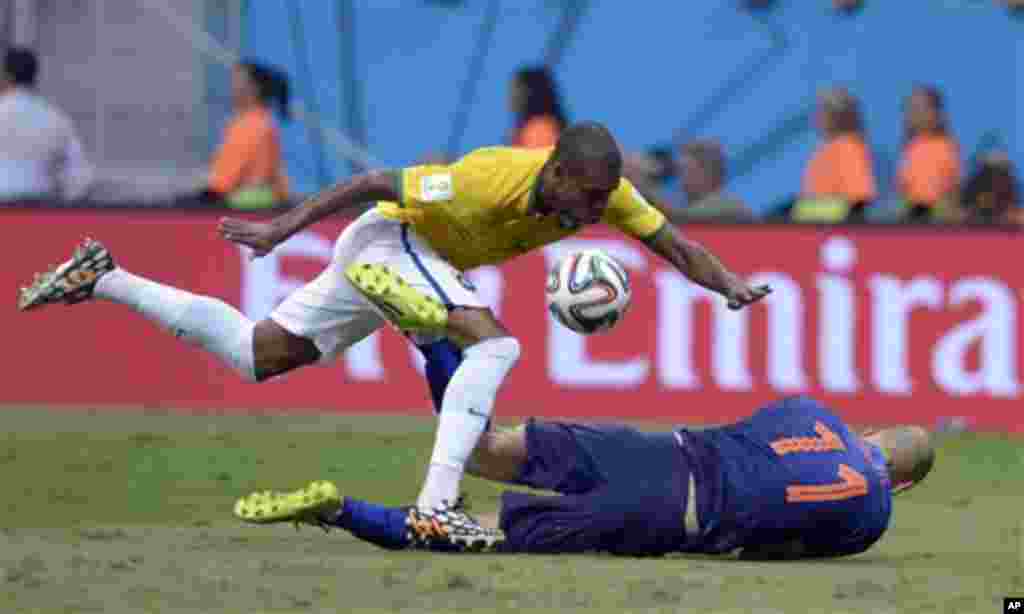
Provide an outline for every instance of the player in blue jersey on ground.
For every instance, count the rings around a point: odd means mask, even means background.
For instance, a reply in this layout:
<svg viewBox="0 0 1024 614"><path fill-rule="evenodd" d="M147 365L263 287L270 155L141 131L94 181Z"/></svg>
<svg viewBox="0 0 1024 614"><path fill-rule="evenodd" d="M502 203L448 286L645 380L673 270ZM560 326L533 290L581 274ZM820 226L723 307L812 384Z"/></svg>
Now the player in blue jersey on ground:
<svg viewBox="0 0 1024 614"><path fill-rule="evenodd" d="M864 552L882 536L890 521L892 495L920 482L931 469L935 455L928 432L916 426L895 427L858 436L833 413L812 399L797 396L768 405L744 421L718 428L647 433L623 426L569 424L532 420L517 429L487 433L471 459L471 473L487 479L557 492L555 496L504 492L498 519L505 538L492 549L507 552L568 553L599 551L627 555L655 555L679 552L722 554L739 551L745 559L782 559L841 556ZM452 529L439 523L437 539L423 539L431 527L409 527L416 520L403 508L391 508L341 496L330 482L316 482L294 493L257 493L237 501L235 515L249 522L299 522L346 529L362 539L386 548L447 549L450 542L439 532Z"/></svg>

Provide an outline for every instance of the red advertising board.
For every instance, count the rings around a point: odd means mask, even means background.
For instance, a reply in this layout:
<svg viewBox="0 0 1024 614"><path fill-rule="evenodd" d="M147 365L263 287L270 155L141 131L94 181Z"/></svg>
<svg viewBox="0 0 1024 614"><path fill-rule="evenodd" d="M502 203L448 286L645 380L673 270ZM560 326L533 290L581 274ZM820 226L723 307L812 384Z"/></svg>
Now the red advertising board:
<svg viewBox="0 0 1024 614"><path fill-rule="evenodd" d="M716 422L741 417L769 399L803 393L820 398L854 423L920 422L960 416L976 428L1024 432L1021 374L1021 292L1024 276L1014 257L1020 241L1014 233L891 228L743 227L688 227L686 235L705 244L737 272L776 289L765 303L741 312L728 312L722 302L689 282L639 244L603 228L498 267L471 273L479 292L523 343L523 356L499 395L498 414L661 419L679 422ZM0 213L7 256L0 280L11 291L8 307L0 312L7 348L0 403L395 412L427 412L428 393L416 354L401 337L386 329L348 350L333 366L308 368L263 384L247 384L215 359L170 337L124 306L96 302L19 314L15 307L15 288L44 266L61 260L85 234L105 241L123 268L165 283L224 299L255 319L264 317L286 293L320 272L345 221L327 222L290 240L269 257L254 262L216 234L217 214L15 209ZM558 326L544 310L544 274L561 252L585 246L606 249L631 272L635 301L626 319L609 334L584 338Z"/></svg>

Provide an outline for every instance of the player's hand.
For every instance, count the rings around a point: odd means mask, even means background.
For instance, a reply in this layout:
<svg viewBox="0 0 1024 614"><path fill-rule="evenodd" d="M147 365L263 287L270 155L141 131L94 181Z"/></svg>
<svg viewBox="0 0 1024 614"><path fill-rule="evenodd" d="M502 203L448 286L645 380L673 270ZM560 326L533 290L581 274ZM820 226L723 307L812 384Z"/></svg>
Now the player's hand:
<svg viewBox="0 0 1024 614"><path fill-rule="evenodd" d="M237 244L247 246L253 250L253 257L261 257L271 252L283 239L280 232L273 223L253 222L231 218L222 218L218 226L218 231L227 240Z"/></svg>
<svg viewBox="0 0 1024 614"><path fill-rule="evenodd" d="M724 294L728 301L728 307L732 310L738 310L749 304L759 301L772 292L772 288L768 285L752 286L735 277L730 282Z"/></svg>

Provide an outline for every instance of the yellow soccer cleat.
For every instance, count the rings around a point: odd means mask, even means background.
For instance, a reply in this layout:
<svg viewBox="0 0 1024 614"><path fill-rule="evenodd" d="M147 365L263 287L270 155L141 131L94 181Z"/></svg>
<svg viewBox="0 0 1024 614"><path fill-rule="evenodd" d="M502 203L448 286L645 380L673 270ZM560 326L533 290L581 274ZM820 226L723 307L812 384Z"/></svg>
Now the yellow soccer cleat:
<svg viewBox="0 0 1024 614"><path fill-rule="evenodd" d="M352 264L345 271L345 276L364 296L377 306L386 318L401 331L409 333L442 333L447 325L448 315L447 309L435 298L424 294L410 285L399 275L383 264Z"/></svg>
<svg viewBox="0 0 1024 614"><path fill-rule="evenodd" d="M303 524L325 527L324 518L335 513L340 509L343 499L335 485L327 481L314 481L304 488L294 491L285 493L265 491L253 493L237 501L234 507L234 515L242 521L257 524L266 524L290 522L296 525Z"/></svg>

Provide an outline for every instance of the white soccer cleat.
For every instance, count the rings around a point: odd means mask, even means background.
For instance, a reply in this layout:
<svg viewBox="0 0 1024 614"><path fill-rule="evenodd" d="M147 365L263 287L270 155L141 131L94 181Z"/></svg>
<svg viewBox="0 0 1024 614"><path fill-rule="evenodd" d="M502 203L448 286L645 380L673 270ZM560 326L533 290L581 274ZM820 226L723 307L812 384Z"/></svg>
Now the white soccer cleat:
<svg viewBox="0 0 1024 614"><path fill-rule="evenodd" d="M440 506L431 510L423 510L413 506L409 508L406 520L407 536L412 548L440 551L485 553L497 551L504 545L505 537L501 530L485 528L478 521L467 513L462 497L453 504L446 501Z"/></svg>
<svg viewBox="0 0 1024 614"><path fill-rule="evenodd" d="M44 273L36 274L31 285L21 288L19 292L18 310L25 311L48 304L62 302L70 305L90 299L98 279L116 267L109 251L100 243L87 237L75 250L73 256L68 260Z"/></svg>

